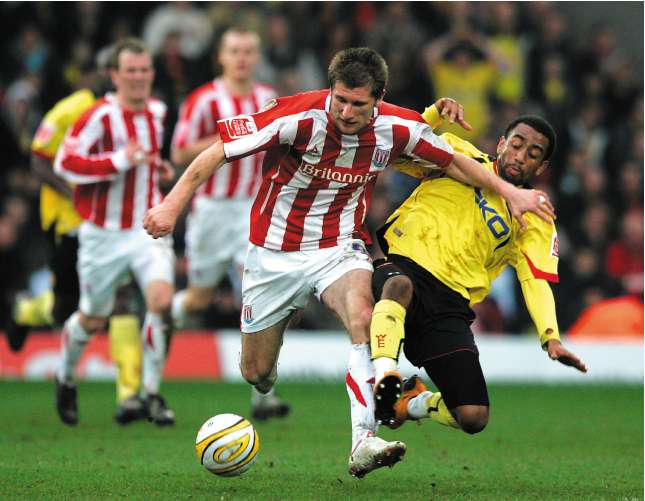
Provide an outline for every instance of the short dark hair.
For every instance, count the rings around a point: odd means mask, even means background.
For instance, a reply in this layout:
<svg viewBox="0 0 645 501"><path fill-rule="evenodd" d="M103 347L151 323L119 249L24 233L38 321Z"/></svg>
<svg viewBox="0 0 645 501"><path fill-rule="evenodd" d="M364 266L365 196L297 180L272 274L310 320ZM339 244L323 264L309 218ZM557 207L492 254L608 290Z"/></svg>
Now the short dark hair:
<svg viewBox="0 0 645 501"><path fill-rule="evenodd" d="M350 88L355 88L369 85L371 88L371 95L377 99L381 98L384 92L388 79L388 69L387 64L384 59L379 53L372 49L367 47L360 47L356 48L350 48L342 50L335 54L330 63L328 70L328 78L331 89L338 80Z"/></svg>
<svg viewBox="0 0 645 501"><path fill-rule="evenodd" d="M132 37L123 39L116 43L111 52L108 64L108 69L118 69L119 65L119 55L126 50L136 54L146 53L150 53L150 52L142 40Z"/></svg>
<svg viewBox="0 0 645 501"><path fill-rule="evenodd" d="M541 117L533 115L524 115L516 118L508 125L504 133L504 136L507 140L510 133L518 124L522 123L527 125L543 135L548 139L548 145L544 155L544 161L549 160L555 150L556 144L556 132L548 121Z"/></svg>

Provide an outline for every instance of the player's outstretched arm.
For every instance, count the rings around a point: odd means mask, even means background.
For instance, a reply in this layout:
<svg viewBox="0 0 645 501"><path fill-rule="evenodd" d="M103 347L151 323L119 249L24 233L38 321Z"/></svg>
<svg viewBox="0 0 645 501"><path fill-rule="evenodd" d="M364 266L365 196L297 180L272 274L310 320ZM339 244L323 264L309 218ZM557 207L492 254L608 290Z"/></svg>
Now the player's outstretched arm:
<svg viewBox="0 0 645 501"><path fill-rule="evenodd" d="M425 109L422 115L424 121L434 129L441 125L442 121L446 119L452 124L455 123L459 124L463 129L468 131L472 130L472 126L464 119L464 109L462 105L455 100L448 97L442 97L430 106Z"/></svg>
<svg viewBox="0 0 645 501"><path fill-rule="evenodd" d="M547 342L547 353L552 360L556 360L565 365L573 367L582 372L587 373L587 366L579 357L565 348L559 340L552 339Z"/></svg>
<svg viewBox="0 0 645 501"><path fill-rule="evenodd" d="M545 193L537 190L519 189L486 169L481 168L480 164L470 157L459 153L455 153L452 161L446 169L446 173L451 177L464 183L494 191L504 198L508 202L511 213L518 221L522 230L526 228L526 224L522 216L525 212L532 212L549 223L555 219L554 209Z"/></svg>
<svg viewBox="0 0 645 501"><path fill-rule="evenodd" d="M576 355L564 348L560 340L554 297L549 284L546 280L542 279L531 278L520 282L522 292L527 309L536 327L540 340L540 344L552 360L557 360L561 363L575 368L582 372L587 372L587 366Z"/></svg>
<svg viewBox="0 0 645 501"><path fill-rule="evenodd" d="M144 228L154 238L162 237L172 232L178 217L198 187L208 179L212 173L224 163L225 157L223 143L218 141L198 155L186 170L169 193L160 204L148 210L143 221Z"/></svg>

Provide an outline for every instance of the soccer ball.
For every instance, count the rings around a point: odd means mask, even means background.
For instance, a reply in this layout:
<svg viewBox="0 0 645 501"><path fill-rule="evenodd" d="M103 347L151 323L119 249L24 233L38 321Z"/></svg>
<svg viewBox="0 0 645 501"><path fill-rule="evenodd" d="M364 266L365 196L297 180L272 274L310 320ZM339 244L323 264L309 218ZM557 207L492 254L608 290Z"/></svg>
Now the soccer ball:
<svg viewBox="0 0 645 501"><path fill-rule="evenodd" d="M228 413L214 416L210 418L202 425L197 434L195 447L198 460L209 472L221 476L237 476L248 470L257 458L260 444L258 433L248 420L238 415Z"/></svg>

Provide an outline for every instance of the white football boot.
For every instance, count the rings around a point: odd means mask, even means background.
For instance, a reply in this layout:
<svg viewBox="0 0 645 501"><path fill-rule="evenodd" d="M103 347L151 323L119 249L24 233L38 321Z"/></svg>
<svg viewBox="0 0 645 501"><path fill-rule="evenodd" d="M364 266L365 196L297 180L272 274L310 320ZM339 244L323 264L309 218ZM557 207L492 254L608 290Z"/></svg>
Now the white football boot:
<svg viewBox="0 0 645 501"><path fill-rule="evenodd" d="M404 457L407 447L403 442L397 441L388 442L370 433L358 443L350 455L348 464L350 475L361 478L373 470L386 466L392 467Z"/></svg>

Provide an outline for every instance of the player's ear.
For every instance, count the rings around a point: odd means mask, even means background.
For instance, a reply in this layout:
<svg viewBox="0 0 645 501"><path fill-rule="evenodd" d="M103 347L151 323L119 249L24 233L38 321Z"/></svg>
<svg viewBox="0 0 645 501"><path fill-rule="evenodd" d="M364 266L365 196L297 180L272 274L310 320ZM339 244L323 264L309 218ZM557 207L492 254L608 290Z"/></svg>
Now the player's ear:
<svg viewBox="0 0 645 501"><path fill-rule="evenodd" d="M384 88L380 96L380 97L377 98L376 102L376 106L380 105L381 103L384 99L386 92L386 91Z"/></svg>
<svg viewBox="0 0 645 501"><path fill-rule="evenodd" d="M504 149L506 141L506 138L503 136L501 136L498 142L496 150L497 156L501 155L501 154Z"/></svg>

